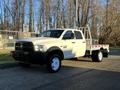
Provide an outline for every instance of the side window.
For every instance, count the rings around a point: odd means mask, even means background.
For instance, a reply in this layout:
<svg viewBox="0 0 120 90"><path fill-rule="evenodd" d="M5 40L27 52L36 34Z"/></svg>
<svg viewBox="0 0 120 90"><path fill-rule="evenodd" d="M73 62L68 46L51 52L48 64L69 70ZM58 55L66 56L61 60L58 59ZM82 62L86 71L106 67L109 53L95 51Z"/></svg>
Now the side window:
<svg viewBox="0 0 120 90"><path fill-rule="evenodd" d="M82 39L82 37L81 32L77 31L75 31L75 35L76 39Z"/></svg>
<svg viewBox="0 0 120 90"><path fill-rule="evenodd" d="M64 34L63 39L74 39L74 35L72 31L68 31Z"/></svg>

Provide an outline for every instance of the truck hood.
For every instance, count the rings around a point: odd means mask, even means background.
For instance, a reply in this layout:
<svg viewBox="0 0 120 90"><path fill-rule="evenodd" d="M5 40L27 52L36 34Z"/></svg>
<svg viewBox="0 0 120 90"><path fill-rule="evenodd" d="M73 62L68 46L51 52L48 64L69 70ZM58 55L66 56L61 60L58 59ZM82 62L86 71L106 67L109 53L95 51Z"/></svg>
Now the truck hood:
<svg viewBox="0 0 120 90"><path fill-rule="evenodd" d="M52 42L56 42L60 39L56 38L44 37L36 37L38 38L33 38L19 39L15 41L18 42L25 42L23 41L28 42L33 42L34 45L41 44L41 45L48 44Z"/></svg>

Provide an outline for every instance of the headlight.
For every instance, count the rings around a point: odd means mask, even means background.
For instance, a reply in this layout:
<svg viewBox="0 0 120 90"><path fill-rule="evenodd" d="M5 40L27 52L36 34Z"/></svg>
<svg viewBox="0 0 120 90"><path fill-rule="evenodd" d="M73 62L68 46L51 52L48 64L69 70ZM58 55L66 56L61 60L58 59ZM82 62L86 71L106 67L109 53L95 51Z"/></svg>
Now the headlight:
<svg viewBox="0 0 120 90"><path fill-rule="evenodd" d="M34 48L35 51L44 51L45 50L45 46L41 45L35 45Z"/></svg>
<svg viewBox="0 0 120 90"><path fill-rule="evenodd" d="M35 51L39 51L39 46L37 45L35 45L34 48Z"/></svg>

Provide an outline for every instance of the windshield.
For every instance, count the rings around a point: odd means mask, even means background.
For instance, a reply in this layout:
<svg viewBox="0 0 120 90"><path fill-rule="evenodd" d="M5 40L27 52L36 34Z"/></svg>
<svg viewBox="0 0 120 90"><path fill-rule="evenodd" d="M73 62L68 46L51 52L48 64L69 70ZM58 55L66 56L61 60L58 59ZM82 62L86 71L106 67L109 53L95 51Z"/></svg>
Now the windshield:
<svg viewBox="0 0 120 90"><path fill-rule="evenodd" d="M42 32L39 36L42 37L46 37L59 38L63 32L65 30L50 30Z"/></svg>

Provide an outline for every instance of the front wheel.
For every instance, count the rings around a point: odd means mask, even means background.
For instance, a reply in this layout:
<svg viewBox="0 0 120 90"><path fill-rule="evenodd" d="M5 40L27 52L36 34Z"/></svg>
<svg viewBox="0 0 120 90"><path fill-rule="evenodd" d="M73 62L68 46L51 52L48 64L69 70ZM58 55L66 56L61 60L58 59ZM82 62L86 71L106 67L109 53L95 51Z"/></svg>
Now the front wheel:
<svg viewBox="0 0 120 90"><path fill-rule="evenodd" d="M92 61L95 62L102 62L103 58L103 53L100 51L93 51L92 54Z"/></svg>
<svg viewBox="0 0 120 90"><path fill-rule="evenodd" d="M49 58L49 59L47 63L47 68L49 72L54 73L59 71L61 67L61 57L59 55L55 54L53 55Z"/></svg>

